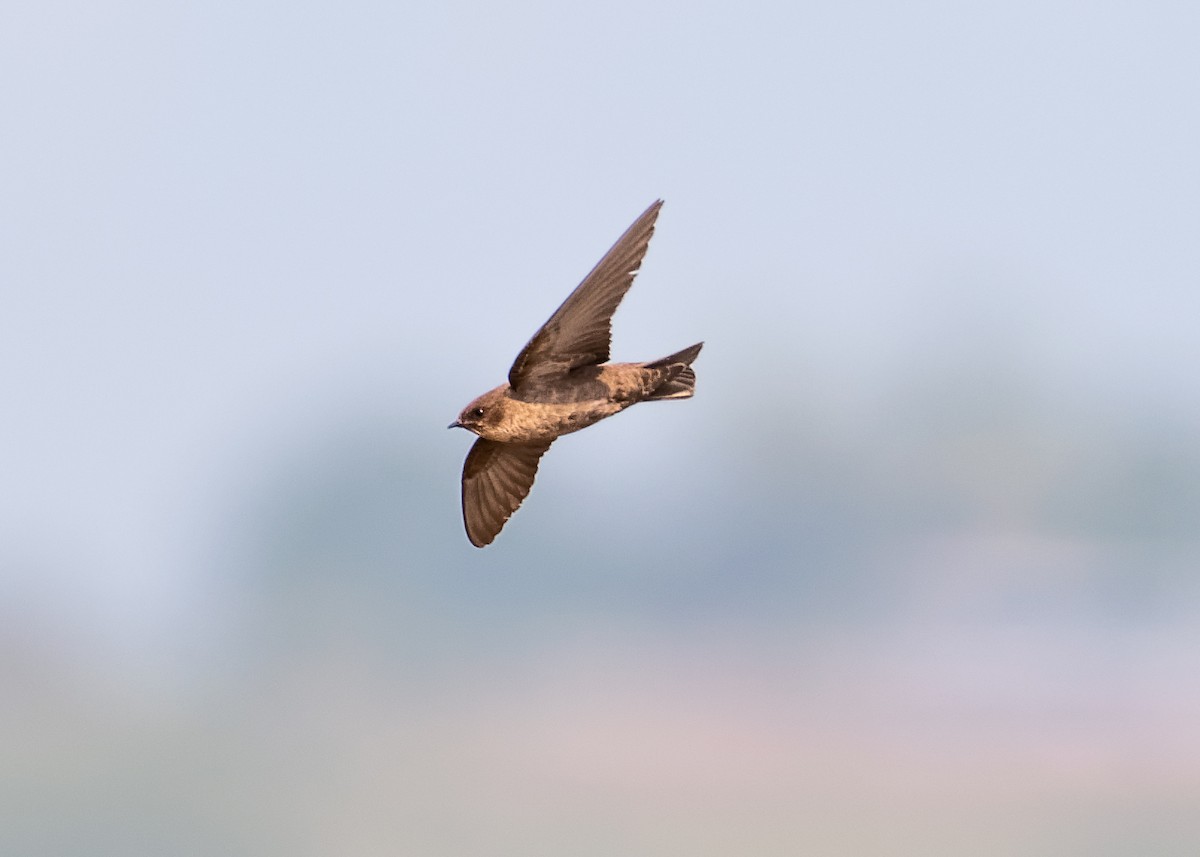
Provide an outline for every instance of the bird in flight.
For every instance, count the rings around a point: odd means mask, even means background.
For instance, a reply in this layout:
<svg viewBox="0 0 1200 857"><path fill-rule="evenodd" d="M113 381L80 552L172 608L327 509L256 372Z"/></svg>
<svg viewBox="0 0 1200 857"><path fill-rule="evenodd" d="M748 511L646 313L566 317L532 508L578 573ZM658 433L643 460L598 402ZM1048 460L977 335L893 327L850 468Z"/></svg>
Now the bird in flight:
<svg viewBox="0 0 1200 857"><path fill-rule="evenodd" d="M691 366L703 346L703 341L661 359L639 363L610 363L611 318L640 268L662 203L659 199L636 220L526 344L509 370L508 381L469 402L449 428L462 427L478 436L465 461L462 476L462 509L468 539L478 548L490 544L529 493L542 455L558 436L583 429L638 402L689 398L694 394L695 376Z"/></svg>

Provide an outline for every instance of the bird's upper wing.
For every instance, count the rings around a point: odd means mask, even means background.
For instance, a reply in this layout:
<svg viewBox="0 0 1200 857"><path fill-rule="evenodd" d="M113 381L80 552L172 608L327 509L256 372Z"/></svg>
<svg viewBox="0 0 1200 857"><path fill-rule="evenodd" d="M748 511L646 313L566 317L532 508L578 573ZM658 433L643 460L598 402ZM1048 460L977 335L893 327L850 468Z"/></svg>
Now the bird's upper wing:
<svg viewBox="0 0 1200 857"><path fill-rule="evenodd" d="M462 477L462 503L465 526L470 541L477 547L483 547L492 542L509 518L527 496L534 481L540 457L545 453L552 441L523 444L494 442L479 437L475 442L465 461Z"/></svg>
<svg viewBox="0 0 1200 857"><path fill-rule="evenodd" d="M522 384L545 378L561 377L574 368L606 362L609 358L612 315L629 288L642 262L662 203L660 199L649 207L626 231L600 261L529 341L516 359L509 372L509 385L520 394Z"/></svg>

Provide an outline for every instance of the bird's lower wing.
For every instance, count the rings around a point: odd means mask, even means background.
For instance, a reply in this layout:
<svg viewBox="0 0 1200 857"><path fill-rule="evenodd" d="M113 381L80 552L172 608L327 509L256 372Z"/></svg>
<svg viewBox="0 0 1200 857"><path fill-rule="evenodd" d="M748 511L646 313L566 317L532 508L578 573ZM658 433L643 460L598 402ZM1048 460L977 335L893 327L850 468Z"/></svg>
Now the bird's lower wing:
<svg viewBox="0 0 1200 857"><path fill-rule="evenodd" d="M462 502L464 521L468 537L477 548L490 544L528 494L534 481L540 457L546 452L552 441L524 444L494 442L479 437L466 457L462 477Z"/></svg>

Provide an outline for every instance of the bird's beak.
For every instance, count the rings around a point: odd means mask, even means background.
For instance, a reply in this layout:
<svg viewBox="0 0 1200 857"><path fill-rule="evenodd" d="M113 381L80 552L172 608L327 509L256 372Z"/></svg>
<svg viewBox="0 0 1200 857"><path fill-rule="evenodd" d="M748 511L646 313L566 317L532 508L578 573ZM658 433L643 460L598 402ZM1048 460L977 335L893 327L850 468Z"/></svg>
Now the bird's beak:
<svg viewBox="0 0 1200 857"><path fill-rule="evenodd" d="M450 429L457 427L461 427L466 428L460 421L456 419L455 421L450 424L447 428Z"/></svg>

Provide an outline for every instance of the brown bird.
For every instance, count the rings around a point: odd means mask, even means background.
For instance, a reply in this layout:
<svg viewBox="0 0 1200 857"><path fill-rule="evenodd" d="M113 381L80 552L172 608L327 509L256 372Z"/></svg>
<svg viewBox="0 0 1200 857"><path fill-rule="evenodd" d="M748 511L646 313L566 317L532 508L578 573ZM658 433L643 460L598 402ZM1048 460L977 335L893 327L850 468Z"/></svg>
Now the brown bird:
<svg viewBox="0 0 1200 857"><path fill-rule="evenodd" d="M690 365L702 350L702 342L655 361L643 363L609 363L612 317L641 266L662 202L657 200L636 220L522 349L509 371L507 382L473 400L449 427L464 427L478 436L465 461L462 477L462 508L468 538L477 548L490 544L527 495L533 483L540 458L558 436L582 429L642 401L691 398L696 380Z"/></svg>

